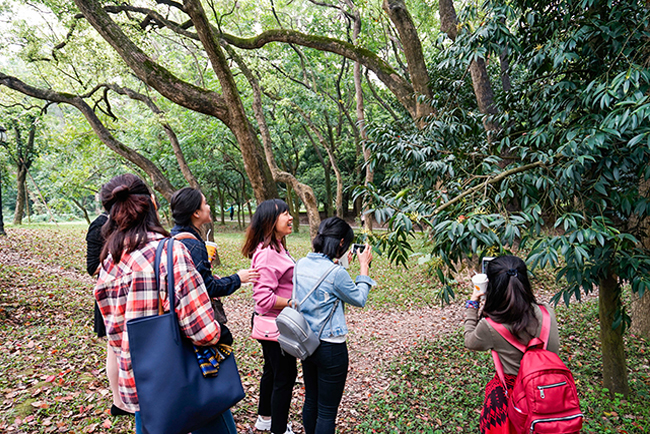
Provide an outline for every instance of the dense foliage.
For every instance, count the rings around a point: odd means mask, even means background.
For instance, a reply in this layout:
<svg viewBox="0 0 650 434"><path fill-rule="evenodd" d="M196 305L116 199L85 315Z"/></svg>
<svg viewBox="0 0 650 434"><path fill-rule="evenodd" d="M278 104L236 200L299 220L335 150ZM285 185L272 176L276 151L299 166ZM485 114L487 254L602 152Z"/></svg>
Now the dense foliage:
<svg viewBox="0 0 650 434"><path fill-rule="evenodd" d="M428 258L443 280L452 284L453 272L443 276L443 270L453 270L458 261L503 253L516 246L529 248L532 266L562 266L557 277L568 282L561 294L567 302L572 295L579 299L581 287L588 293L606 273L614 273L641 294L650 287L650 255L641 242L649 237L644 222L650 212L647 185L650 174L650 104L650 71L646 65L648 42L648 9L639 2L573 1L567 0L543 7L540 2L488 2L479 10L470 9L465 13L482 18L481 27L464 33L438 60L433 84L450 90L443 101L435 100L437 112L423 130L396 124L371 129L374 164L392 168L381 188L369 191L378 207L377 215L387 217L392 232L377 238L395 261L404 263L410 251L407 234L421 225L431 232L431 254ZM497 135L486 138L477 109L468 103L467 83L448 79L459 75L477 52L493 60L504 54L510 62L509 76L513 89L497 91L498 114L486 120L499 126ZM439 295L448 301L454 290L449 285ZM499 78L495 65L493 83Z"/></svg>

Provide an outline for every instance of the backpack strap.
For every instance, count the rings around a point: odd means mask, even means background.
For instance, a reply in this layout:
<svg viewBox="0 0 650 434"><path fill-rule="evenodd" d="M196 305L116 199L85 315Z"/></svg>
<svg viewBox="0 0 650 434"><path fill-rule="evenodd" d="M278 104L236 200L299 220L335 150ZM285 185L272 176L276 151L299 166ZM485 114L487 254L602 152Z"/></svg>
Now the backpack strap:
<svg viewBox="0 0 650 434"><path fill-rule="evenodd" d="M542 305L538 305L542 313L542 325L539 338L543 341L544 345L543 347L546 351L550 338L550 326L551 320L550 315L546 307Z"/></svg>
<svg viewBox="0 0 650 434"><path fill-rule="evenodd" d="M173 236L173 238L177 240L190 239L198 240L192 233L188 232L182 232Z"/></svg>
<svg viewBox="0 0 650 434"><path fill-rule="evenodd" d="M486 316L486 321L510 344L523 353L527 350L527 345L523 345L503 324L497 323ZM542 340L544 345L544 349L546 349L548 344L550 333L550 315L547 309L542 305L538 305L542 313L542 325L539 338L534 338L530 341ZM505 380L505 376L502 363L496 351L492 350L491 352L497 373L503 385L507 396L507 389Z"/></svg>
<svg viewBox="0 0 650 434"><path fill-rule="evenodd" d="M304 302L320 285L324 280L338 265L336 263L331 266L317 282L309 292L299 303L296 310L300 311L300 307ZM328 323L332 317L337 307L340 300L337 298L330 313L328 317L321 328L318 335L319 341L325 327ZM297 274L295 274L296 278L296 284L293 289L292 293L292 297L296 296L295 295L295 291L297 286Z"/></svg>
<svg viewBox="0 0 650 434"><path fill-rule="evenodd" d="M321 277L312 288L304 298L299 302L298 307L308 298L320 285L324 280L330 273L332 271L339 265L337 264L333 264ZM295 295L295 291L297 286L297 275L296 278L296 284L293 289L292 294L292 299Z"/></svg>

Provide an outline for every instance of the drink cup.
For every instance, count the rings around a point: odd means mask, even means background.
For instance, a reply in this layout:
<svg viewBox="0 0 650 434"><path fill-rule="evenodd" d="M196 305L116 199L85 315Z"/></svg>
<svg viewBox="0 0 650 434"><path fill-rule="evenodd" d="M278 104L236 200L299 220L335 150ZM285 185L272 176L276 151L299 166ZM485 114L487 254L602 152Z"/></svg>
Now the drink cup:
<svg viewBox="0 0 650 434"><path fill-rule="evenodd" d="M206 241L206 248L209 260L211 262L216 258L217 250L217 246L216 242Z"/></svg>
<svg viewBox="0 0 650 434"><path fill-rule="evenodd" d="M488 283L488 278L486 274L481 273L473 276L472 279L475 288L482 296L485 295Z"/></svg>

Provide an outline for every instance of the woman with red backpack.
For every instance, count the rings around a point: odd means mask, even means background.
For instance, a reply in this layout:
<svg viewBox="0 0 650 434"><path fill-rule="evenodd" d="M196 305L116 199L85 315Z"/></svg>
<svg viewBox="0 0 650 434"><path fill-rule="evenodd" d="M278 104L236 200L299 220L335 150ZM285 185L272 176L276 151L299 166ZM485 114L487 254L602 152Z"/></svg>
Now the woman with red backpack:
<svg viewBox="0 0 650 434"><path fill-rule="evenodd" d="M479 299L483 294L475 287L471 299L466 302L465 308L464 335L466 348L476 351L493 350L503 368L504 380L497 374L486 385L484 402L480 418L479 426L481 434L510 433L516 432L508 418L508 396L512 392L524 353L506 340L497 329L501 324L515 337L524 348L532 339L540 336L543 320L543 308L547 311L548 336L546 346L548 351L558 354L559 348L558 328L554 310L546 304L538 304L532 291L524 261L514 256L500 256L489 262L486 271L488 282L482 314L479 317Z"/></svg>

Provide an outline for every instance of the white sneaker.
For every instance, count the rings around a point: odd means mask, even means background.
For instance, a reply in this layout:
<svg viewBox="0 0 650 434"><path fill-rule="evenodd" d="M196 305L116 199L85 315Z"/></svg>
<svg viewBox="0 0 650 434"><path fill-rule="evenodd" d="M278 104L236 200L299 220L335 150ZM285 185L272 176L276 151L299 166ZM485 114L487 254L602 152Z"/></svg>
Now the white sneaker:
<svg viewBox="0 0 650 434"><path fill-rule="evenodd" d="M294 432L293 432L291 427L291 423L290 421L287 425L287 428L284 434L294 434Z"/></svg>
<svg viewBox="0 0 650 434"><path fill-rule="evenodd" d="M271 419L265 420L260 416L258 414L257 422L256 420L255 426L254 424L256 430L265 431L270 431L271 427Z"/></svg>

